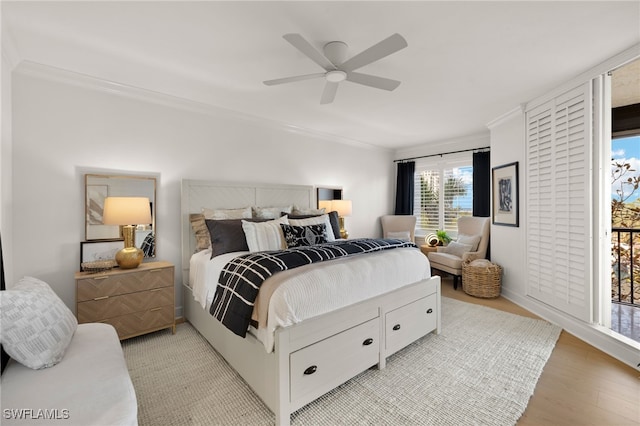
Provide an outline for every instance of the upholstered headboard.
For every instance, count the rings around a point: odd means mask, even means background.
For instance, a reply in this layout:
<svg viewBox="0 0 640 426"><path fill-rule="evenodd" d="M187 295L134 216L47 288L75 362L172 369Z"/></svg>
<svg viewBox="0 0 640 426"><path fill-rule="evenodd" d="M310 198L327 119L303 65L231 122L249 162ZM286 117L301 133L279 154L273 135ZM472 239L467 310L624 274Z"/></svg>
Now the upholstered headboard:
<svg viewBox="0 0 640 426"><path fill-rule="evenodd" d="M242 208L250 206L265 207L294 205L300 208L313 208L316 204L313 186L276 184L230 182L191 180L182 180L181 193L182 256L182 265L183 283L187 285L189 276L189 263L192 255L196 250L196 244L195 237L190 224L189 215L193 213L202 213L202 208L221 209Z"/></svg>

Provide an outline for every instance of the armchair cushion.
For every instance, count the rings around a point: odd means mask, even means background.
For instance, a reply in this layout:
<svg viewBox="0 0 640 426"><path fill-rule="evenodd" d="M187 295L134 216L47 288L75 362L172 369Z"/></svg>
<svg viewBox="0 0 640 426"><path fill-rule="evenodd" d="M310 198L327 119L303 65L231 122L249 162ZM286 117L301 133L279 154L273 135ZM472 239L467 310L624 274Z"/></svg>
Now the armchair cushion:
<svg viewBox="0 0 640 426"><path fill-rule="evenodd" d="M459 270L461 274L462 264L462 258L453 254L443 252L442 250L437 252L432 252L428 253L428 257L431 263L431 266L446 272L455 273Z"/></svg>

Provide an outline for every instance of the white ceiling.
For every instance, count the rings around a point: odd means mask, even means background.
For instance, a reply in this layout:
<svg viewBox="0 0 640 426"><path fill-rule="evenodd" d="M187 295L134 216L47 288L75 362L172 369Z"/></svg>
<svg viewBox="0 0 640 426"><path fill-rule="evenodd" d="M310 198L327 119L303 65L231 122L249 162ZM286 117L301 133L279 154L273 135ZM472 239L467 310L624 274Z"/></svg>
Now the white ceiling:
<svg viewBox="0 0 640 426"><path fill-rule="evenodd" d="M305 129L388 148L399 148L480 133L491 120L563 83L640 41L640 1L500 2L391 2L242 2L54 2L2 2L3 43L7 40L18 58L237 111ZM396 32L404 36L409 47L357 71L403 81L395 91L389 92L342 81L334 104L319 105L324 82L320 79L269 87L262 84L263 80L322 71L319 67L283 39L285 33L299 33L320 50L327 41L340 40L348 43L350 57Z"/></svg>

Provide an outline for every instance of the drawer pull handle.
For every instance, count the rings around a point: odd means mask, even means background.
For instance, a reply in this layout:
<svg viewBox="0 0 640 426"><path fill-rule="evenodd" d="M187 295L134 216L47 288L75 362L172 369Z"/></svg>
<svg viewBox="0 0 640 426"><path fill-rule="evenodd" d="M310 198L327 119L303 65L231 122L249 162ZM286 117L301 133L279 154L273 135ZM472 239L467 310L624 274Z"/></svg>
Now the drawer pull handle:
<svg viewBox="0 0 640 426"><path fill-rule="evenodd" d="M108 275L105 275L101 276L97 276L92 279L96 280L103 280L109 278L109 276Z"/></svg>
<svg viewBox="0 0 640 426"><path fill-rule="evenodd" d="M150 313L151 312L157 311L162 309L162 307L158 307L156 308L150 309Z"/></svg>
<svg viewBox="0 0 640 426"><path fill-rule="evenodd" d="M317 370L317 366L315 365L311 365L313 366L308 367L304 372L305 375L309 375L314 374Z"/></svg>
<svg viewBox="0 0 640 426"><path fill-rule="evenodd" d="M430 308L425 312L428 314L429 314L433 313L433 309L431 308Z"/></svg>
<svg viewBox="0 0 640 426"><path fill-rule="evenodd" d="M150 270L151 273L155 272L159 272L163 270L161 269L154 269Z"/></svg>
<svg viewBox="0 0 640 426"><path fill-rule="evenodd" d="M366 338L368 339L364 340L363 344L364 346L368 346L372 344L373 343L373 339L371 338Z"/></svg>
<svg viewBox="0 0 640 426"><path fill-rule="evenodd" d="M156 289L151 289L150 292L155 292L163 290L162 288L154 288Z"/></svg>
<svg viewBox="0 0 640 426"><path fill-rule="evenodd" d="M395 331L400 330L401 326L400 324L395 324L397 325L394 325L392 329Z"/></svg>
<svg viewBox="0 0 640 426"><path fill-rule="evenodd" d="M103 296L101 297L97 297L93 299L95 301L107 299L110 297L108 296Z"/></svg>

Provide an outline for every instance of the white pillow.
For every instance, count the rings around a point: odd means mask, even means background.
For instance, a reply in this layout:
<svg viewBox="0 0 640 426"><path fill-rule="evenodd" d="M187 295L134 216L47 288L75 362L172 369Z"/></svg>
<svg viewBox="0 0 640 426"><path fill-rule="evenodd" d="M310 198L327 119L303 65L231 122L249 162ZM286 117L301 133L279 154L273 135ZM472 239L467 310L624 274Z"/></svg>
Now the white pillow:
<svg viewBox="0 0 640 426"><path fill-rule="evenodd" d="M287 215L283 217L265 222L254 222L242 221L242 226L247 242L248 247L250 252L281 250L287 248L283 233L280 224L289 224Z"/></svg>
<svg viewBox="0 0 640 426"><path fill-rule="evenodd" d="M394 232L392 231L386 233L386 238L393 239L397 239L405 241L411 241L410 235L410 231L398 231Z"/></svg>
<svg viewBox="0 0 640 426"><path fill-rule="evenodd" d="M34 369L40 369L53 366L61 361L77 327L77 321L74 315L46 283L33 277L23 277L14 288L0 292L0 306L2 318L0 325L0 341L8 355L25 366Z"/></svg>
<svg viewBox="0 0 640 426"><path fill-rule="evenodd" d="M253 211L253 217L261 219L275 219L280 217L282 213L291 214L293 206L289 206L271 207L252 207Z"/></svg>
<svg viewBox="0 0 640 426"><path fill-rule="evenodd" d="M463 244L456 242L451 242L446 246L444 247L443 251L456 256L462 258L463 254L471 251L471 245L467 244Z"/></svg>
<svg viewBox="0 0 640 426"><path fill-rule="evenodd" d="M471 236L469 235L459 234L456 241L459 243L463 244L467 244L471 246L471 248L469 251L473 252L477 251L479 243L481 239L481 235L475 235Z"/></svg>
<svg viewBox="0 0 640 426"><path fill-rule="evenodd" d="M304 226L320 224L325 224L326 233L326 237L327 241L331 242L336 240L330 221L328 213L323 215L302 219L289 219L289 224L295 226Z"/></svg>
<svg viewBox="0 0 640 426"><path fill-rule="evenodd" d="M202 212L206 220L207 219L219 220L230 219L245 219L252 218L252 211L250 206L245 208L233 209L218 209L202 208Z"/></svg>

